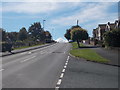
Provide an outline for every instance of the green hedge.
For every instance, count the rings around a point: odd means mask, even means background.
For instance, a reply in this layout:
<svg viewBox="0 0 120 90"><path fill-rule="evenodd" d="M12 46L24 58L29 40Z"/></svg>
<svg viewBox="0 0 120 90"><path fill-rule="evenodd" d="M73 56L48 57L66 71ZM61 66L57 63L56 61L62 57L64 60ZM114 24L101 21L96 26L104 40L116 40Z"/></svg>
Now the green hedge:
<svg viewBox="0 0 120 90"><path fill-rule="evenodd" d="M114 30L106 32L104 35L105 43L106 46L115 47L120 47L120 29L114 29Z"/></svg>

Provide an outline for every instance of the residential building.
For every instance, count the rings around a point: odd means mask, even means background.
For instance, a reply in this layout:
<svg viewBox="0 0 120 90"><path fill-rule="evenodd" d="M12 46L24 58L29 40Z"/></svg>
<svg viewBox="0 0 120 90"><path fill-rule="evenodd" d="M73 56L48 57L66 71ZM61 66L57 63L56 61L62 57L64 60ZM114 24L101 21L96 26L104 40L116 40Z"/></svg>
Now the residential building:
<svg viewBox="0 0 120 90"><path fill-rule="evenodd" d="M99 41L100 41L104 40L103 35L106 31L110 31L114 29L120 28L120 19L118 20L117 20L113 23L108 22L107 24L99 24L97 28L95 29L93 29L93 38Z"/></svg>
<svg viewBox="0 0 120 90"><path fill-rule="evenodd" d="M106 26L106 24L99 24L98 27L98 39L99 41L103 40L103 35L106 31L105 32Z"/></svg>

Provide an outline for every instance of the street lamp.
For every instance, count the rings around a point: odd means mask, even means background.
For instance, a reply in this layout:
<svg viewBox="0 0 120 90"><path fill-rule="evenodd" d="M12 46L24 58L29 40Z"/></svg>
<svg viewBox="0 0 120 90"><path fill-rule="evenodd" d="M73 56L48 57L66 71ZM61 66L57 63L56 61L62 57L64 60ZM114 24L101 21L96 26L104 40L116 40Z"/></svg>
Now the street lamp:
<svg viewBox="0 0 120 90"><path fill-rule="evenodd" d="M44 22L47 20L43 20L43 31L44 29Z"/></svg>

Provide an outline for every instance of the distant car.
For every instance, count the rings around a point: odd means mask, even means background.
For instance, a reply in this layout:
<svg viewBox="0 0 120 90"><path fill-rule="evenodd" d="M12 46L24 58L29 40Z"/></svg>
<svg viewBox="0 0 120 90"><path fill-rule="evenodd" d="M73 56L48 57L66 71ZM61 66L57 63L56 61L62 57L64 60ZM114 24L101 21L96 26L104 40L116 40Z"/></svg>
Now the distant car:
<svg viewBox="0 0 120 90"><path fill-rule="evenodd" d="M73 41L74 40L69 40L69 43L72 43Z"/></svg>

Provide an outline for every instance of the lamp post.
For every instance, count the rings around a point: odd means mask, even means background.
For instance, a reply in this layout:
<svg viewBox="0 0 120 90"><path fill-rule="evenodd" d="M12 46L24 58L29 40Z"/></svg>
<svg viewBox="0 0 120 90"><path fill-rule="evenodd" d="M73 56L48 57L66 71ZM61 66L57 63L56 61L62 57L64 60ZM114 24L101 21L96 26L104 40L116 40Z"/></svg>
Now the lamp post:
<svg viewBox="0 0 120 90"><path fill-rule="evenodd" d="M43 31L44 29L44 22L47 20L43 20Z"/></svg>

